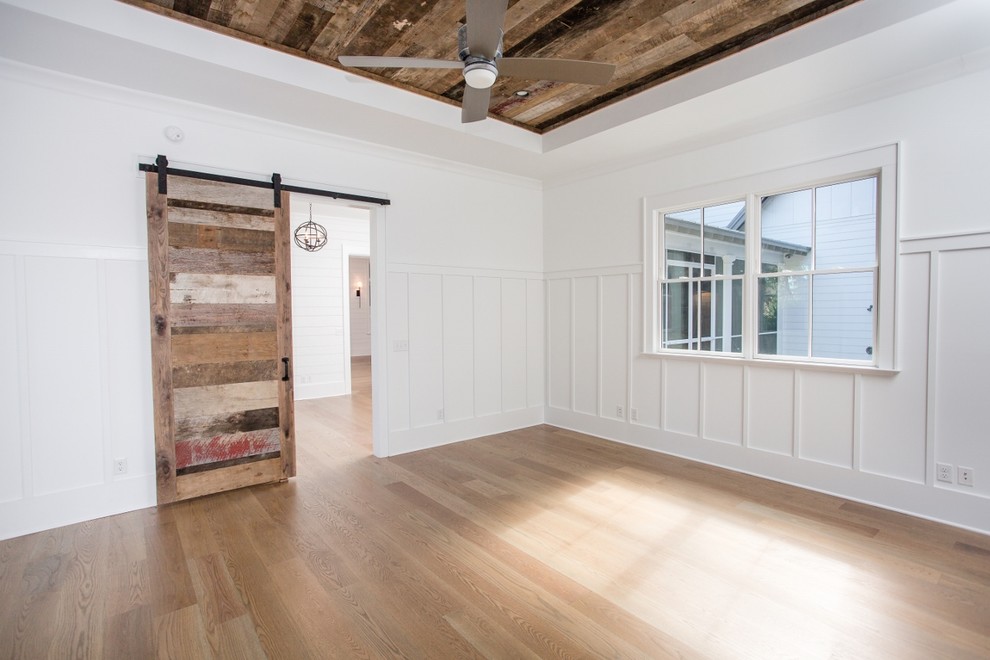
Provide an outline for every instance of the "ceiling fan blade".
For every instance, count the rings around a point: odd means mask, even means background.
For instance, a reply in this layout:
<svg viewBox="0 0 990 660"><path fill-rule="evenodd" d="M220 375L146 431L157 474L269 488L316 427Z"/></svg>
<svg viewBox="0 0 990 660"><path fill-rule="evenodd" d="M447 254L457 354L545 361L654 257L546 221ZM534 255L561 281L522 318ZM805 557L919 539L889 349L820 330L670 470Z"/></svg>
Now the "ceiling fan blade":
<svg viewBox="0 0 990 660"><path fill-rule="evenodd" d="M491 92L491 88L479 89L465 85L462 103L462 123L467 123L484 120L488 114Z"/></svg>
<svg viewBox="0 0 990 660"><path fill-rule="evenodd" d="M616 68L614 64L576 60L543 58L505 57L496 63L500 75L515 77L532 80L544 80L595 85L601 85L607 83L613 75Z"/></svg>
<svg viewBox="0 0 990 660"><path fill-rule="evenodd" d="M349 56L343 55L338 57L338 61L345 66L363 68L430 68L459 69L463 67L463 62L459 61L419 58L376 56Z"/></svg>
<svg viewBox="0 0 990 660"><path fill-rule="evenodd" d="M466 7L467 42L469 52L473 55L481 55L489 59L493 59L500 42L507 8L507 0L467 0Z"/></svg>

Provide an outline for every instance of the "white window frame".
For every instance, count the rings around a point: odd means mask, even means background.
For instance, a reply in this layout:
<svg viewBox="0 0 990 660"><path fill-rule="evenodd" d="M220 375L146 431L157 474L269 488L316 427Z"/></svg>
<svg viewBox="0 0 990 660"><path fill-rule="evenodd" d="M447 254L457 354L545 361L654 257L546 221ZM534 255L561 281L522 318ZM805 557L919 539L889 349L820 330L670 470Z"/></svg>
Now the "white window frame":
<svg viewBox="0 0 990 660"><path fill-rule="evenodd" d="M678 191L649 196L643 199L644 224L643 323L644 354L665 357L739 361L764 365L795 365L829 369L896 372L896 271L898 231L897 215L899 146L894 144L840 156ZM767 196L864 178L877 177L877 273L874 294L874 352L869 360L840 360L823 358L758 354L758 320L756 312L759 267L761 256L760 200ZM746 270L743 281L743 349L740 353L660 348L660 309L659 282L664 264L664 214L686 209L712 206L741 199L746 201Z"/></svg>

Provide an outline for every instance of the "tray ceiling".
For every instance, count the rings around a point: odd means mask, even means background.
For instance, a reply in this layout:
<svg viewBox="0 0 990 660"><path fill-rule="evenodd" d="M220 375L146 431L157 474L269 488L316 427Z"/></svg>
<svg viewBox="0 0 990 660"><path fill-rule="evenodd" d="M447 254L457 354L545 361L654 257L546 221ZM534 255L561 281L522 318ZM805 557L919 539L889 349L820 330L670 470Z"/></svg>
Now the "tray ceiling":
<svg viewBox="0 0 990 660"><path fill-rule="evenodd" d="M608 105L805 24L860 0L510 0L503 40L504 55L519 57L552 57L593 60L617 64L612 82L602 86L527 81L500 77L492 89L490 116L541 134ZM120 0L184 22L341 69L338 55L381 55L457 59L457 31L465 18L464 0L371 0L363 2L332 0ZM373 70L345 69L350 72L450 103L459 103L465 85L460 70L402 68Z"/></svg>

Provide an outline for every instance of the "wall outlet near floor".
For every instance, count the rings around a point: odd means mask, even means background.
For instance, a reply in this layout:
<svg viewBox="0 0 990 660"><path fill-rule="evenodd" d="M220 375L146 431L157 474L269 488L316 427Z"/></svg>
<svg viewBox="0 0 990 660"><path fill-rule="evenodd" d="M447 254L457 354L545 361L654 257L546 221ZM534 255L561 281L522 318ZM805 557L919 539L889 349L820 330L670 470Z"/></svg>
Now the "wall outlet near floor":
<svg viewBox="0 0 990 660"><path fill-rule="evenodd" d="M437 410L437 420L439 421L443 421L444 419L444 411L442 408Z"/></svg>
<svg viewBox="0 0 990 660"><path fill-rule="evenodd" d="M974 476L974 471L972 468L960 466L957 473L957 480L958 484L968 486L973 486Z"/></svg>
<svg viewBox="0 0 990 660"><path fill-rule="evenodd" d="M122 474L126 474L128 469L127 462L127 458L115 458L113 464L113 472L118 475Z"/></svg>
<svg viewBox="0 0 990 660"><path fill-rule="evenodd" d="M941 463L936 463L936 479L941 482L951 483L953 482L952 473L953 472L951 464Z"/></svg>
<svg viewBox="0 0 990 660"><path fill-rule="evenodd" d="M631 421L638 421L638 410L635 408L630 408L630 417Z"/></svg>
<svg viewBox="0 0 990 660"><path fill-rule="evenodd" d="M616 417L621 418L619 419L624 418L624 412L623 407L620 405L616 407Z"/></svg>

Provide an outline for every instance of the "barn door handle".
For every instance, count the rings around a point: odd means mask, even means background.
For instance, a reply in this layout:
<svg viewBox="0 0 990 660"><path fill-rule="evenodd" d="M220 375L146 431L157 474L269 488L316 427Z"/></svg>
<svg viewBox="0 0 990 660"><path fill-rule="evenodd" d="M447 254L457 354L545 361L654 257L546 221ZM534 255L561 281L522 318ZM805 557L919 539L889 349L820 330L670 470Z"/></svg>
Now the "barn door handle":
<svg viewBox="0 0 990 660"><path fill-rule="evenodd" d="M281 381L289 381L290 377L289 376L289 357L283 357L282 360L284 371Z"/></svg>

